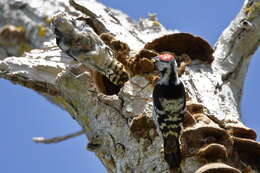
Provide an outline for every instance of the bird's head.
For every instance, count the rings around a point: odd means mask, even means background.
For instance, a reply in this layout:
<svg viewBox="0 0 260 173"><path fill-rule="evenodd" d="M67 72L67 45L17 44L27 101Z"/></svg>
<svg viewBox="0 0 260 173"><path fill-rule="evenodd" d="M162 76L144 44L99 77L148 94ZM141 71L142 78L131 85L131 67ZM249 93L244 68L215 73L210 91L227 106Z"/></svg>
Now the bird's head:
<svg viewBox="0 0 260 173"><path fill-rule="evenodd" d="M154 62L155 66L160 73L160 83L166 85L170 84L168 83L173 83L178 84L179 82L177 71L177 64L176 59L173 55L168 53L163 53L165 54L160 54L159 56L155 57L152 59Z"/></svg>
<svg viewBox="0 0 260 173"><path fill-rule="evenodd" d="M162 54L158 56L153 58L153 60L155 64L156 67L161 74L164 75L164 74L172 72L172 70L177 70L177 65L175 57L172 55L167 53L163 53L165 54Z"/></svg>

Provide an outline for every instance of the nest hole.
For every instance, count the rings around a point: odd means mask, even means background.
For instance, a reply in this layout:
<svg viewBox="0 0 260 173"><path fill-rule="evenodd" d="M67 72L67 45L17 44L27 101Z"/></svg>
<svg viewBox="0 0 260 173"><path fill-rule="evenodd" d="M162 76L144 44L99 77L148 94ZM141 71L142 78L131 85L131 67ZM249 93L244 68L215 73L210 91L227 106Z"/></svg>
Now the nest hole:
<svg viewBox="0 0 260 173"><path fill-rule="evenodd" d="M102 93L106 95L111 95L118 94L123 85L120 86L116 85L110 81L107 77L100 73L96 71L93 71L92 73L94 82L97 90Z"/></svg>

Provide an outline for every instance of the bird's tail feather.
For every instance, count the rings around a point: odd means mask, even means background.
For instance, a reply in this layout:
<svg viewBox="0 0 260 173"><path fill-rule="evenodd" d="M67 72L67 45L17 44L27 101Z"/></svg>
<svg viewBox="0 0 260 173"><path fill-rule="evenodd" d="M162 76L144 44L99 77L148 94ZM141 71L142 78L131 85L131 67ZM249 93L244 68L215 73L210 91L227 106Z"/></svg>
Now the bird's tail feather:
<svg viewBox="0 0 260 173"><path fill-rule="evenodd" d="M168 135L164 141L164 157L170 168L171 172L177 173L178 171L179 173L180 161L181 163L180 149L179 145L178 136L172 135Z"/></svg>

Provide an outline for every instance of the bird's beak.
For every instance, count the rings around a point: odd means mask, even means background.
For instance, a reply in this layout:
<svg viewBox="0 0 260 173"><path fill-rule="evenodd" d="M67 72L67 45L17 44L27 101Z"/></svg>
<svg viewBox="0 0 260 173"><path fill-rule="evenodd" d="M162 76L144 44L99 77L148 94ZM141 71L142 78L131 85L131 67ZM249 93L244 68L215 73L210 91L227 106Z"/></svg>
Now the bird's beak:
<svg viewBox="0 0 260 173"><path fill-rule="evenodd" d="M151 60L153 63L155 71L156 70L158 70L157 65L159 64L157 64L159 61L159 57L157 55L156 57L152 57Z"/></svg>
<svg viewBox="0 0 260 173"><path fill-rule="evenodd" d="M151 60L154 64L155 63L159 61L158 57L152 57Z"/></svg>

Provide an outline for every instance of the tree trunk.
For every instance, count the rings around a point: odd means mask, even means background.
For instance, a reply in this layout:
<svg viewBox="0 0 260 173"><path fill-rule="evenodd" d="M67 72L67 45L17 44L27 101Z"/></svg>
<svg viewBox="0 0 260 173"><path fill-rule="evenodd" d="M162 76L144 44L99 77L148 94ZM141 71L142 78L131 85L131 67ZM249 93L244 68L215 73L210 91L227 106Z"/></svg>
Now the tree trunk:
<svg viewBox="0 0 260 173"><path fill-rule="evenodd" d="M68 111L84 130L86 135L89 140L88 149L96 153L97 157L102 161L108 172L130 172L170 172L161 152L162 141L156 132L152 119L152 98L153 85L148 74L134 74L134 70L128 67L132 73L130 79L122 85L114 95L108 95L98 92L96 88L112 86L116 84L97 83L96 71L106 75L103 70L114 70L98 60L114 61L115 51L111 51L97 35L106 32L110 32L119 40L128 44L130 48L130 55L134 56L143 48L145 44L161 36L174 33L166 29L152 17L134 22L121 12L107 7L93 0L85 1L76 0L65 3L59 0L54 2L50 8L51 1L45 1L40 9L36 9L24 0L13 2L0 2L0 8L5 9L1 17L0 44L0 77L6 79L37 91L52 102ZM225 30L217 42L214 51L214 60L210 65L194 61L186 67L181 77L185 85L188 97L187 106L189 112L180 136L182 161L181 167L182 173L221 172L260 172L260 144L255 141L256 135L254 131L244 126L240 119L240 113L239 106L242 93L243 83L251 57L258 47L260 38L260 0L246 0L238 15ZM88 19L84 18L92 29L83 30L89 34L85 39L82 33L77 33L80 41L86 41L89 45L82 44L66 53L56 46L54 36L48 27L49 23L59 19L50 19L61 8L68 16L75 19L81 15L87 15ZM18 13L26 14L30 17L25 19L24 15L15 15ZM95 64L88 63L91 57ZM74 32L66 34L74 37ZM22 55L23 51L32 49ZM16 38L10 41L9 36ZM6 25L8 20L10 25ZM81 52L77 51L80 47ZM18 25L23 27L14 27ZM87 42L92 39L91 43Z"/></svg>

